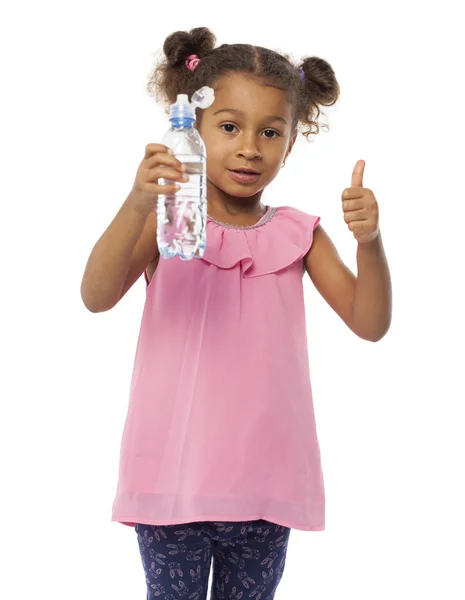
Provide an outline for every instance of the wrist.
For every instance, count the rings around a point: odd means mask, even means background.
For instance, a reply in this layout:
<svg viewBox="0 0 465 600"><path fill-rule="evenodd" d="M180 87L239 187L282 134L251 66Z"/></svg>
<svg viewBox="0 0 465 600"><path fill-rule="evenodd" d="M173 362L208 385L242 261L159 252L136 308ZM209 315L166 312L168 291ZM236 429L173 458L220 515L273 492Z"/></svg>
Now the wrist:
<svg viewBox="0 0 465 600"><path fill-rule="evenodd" d="M154 208L153 202L151 203L147 203L147 200L132 191L126 199L124 203L128 208L132 212L136 214L144 219L146 219L150 213Z"/></svg>
<svg viewBox="0 0 465 600"><path fill-rule="evenodd" d="M373 248L379 246L381 243L381 234L379 228L374 232L374 233L370 235L371 236L362 240L358 240L358 247L361 248Z"/></svg>

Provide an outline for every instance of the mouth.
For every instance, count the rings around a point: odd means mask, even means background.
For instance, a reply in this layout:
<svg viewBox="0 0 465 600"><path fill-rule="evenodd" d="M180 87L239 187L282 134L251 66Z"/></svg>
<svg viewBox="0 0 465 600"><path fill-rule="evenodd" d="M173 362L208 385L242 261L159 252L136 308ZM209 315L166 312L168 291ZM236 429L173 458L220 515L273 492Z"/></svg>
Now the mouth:
<svg viewBox="0 0 465 600"><path fill-rule="evenodd" d="M235 172L239 172L243 173L243 172L247 173L256 174L260 174L258 171L252 168L239 168L237 169L231 169Z"/></svg>
<svg viewBox="0 0 465 600"><path fill-rule="evenodd" d="M246 168L242 169L229 170L231 177L236 181L243 183L252 183L258 180L261 174L257 170L251 169Z"/></svg>

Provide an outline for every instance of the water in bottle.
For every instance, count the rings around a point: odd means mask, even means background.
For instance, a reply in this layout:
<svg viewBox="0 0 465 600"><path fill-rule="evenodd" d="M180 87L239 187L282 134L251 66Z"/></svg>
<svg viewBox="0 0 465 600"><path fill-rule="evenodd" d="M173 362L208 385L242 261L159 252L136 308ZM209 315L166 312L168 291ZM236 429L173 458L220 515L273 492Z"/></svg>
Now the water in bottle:
<svg viewBox="0 0 465 600"><path fill-rule="evenodd" d="M206 152L205 145L194 125L196 108L206 108L214 102L213 88L203 87L194 94L190 103L186 94L178 94L176 103L171 106L170 117L171 127L164 136L162 143L172 149L175 157L186 166L186 171L189 181L181 182L163 178L159 180L160 184L176 183L182 187L173 195L159 195L157 207L158 224L157 241L161 258L171 258L177 256L183 260L189 260L194 257L202 259L206 245L206 228L207 210L206 187Z"/></svg>

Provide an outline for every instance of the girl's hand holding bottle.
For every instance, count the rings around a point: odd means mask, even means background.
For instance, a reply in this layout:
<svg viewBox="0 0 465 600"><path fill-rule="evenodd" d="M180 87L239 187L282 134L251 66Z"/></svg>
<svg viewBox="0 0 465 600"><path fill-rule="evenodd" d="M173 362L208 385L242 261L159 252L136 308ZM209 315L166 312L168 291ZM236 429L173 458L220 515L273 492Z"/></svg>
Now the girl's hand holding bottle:
<svg viewBox="0 0 465 600"><path fill-rule="evenodd" d="M133 187L129 195L128 200L138 210L148 215L152 209L156 211L158 195L171 195L176 193L181 187L177 184L171 184L159 185L158 179L162 178L174 181L185 182L189 179L185 172L186 167L177 159L174 156L171 150L167 146L160 144L147 144L144 158L138 168Z"/></svg>

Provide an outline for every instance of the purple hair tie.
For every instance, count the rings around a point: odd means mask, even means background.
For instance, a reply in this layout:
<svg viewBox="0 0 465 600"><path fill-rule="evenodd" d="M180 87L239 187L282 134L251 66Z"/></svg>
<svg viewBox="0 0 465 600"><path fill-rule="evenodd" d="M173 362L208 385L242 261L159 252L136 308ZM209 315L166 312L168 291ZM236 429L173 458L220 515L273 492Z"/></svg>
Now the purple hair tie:
<svg viewBox="0 0 465 600"><path fill-rule="evenodd" d="M299 70L300 78L301 81L303 82L305 78L305 74L303 69L302 66Z"/></svg>

